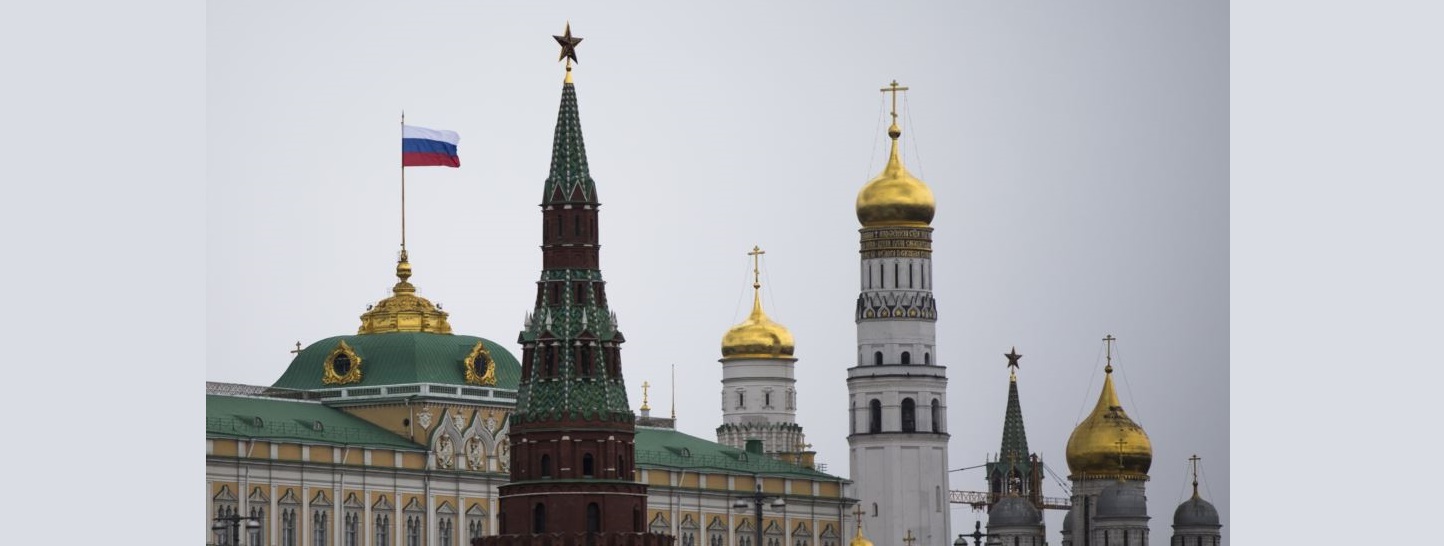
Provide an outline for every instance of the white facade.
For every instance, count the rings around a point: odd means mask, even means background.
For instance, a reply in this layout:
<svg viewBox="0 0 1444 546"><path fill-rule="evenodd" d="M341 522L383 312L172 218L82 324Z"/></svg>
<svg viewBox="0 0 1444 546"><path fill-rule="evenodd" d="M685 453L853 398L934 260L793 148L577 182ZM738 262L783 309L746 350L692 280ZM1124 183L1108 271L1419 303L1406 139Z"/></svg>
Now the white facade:
<svg viewBox="0 0 1444 546"><path fill-rule="evenodd" d="M1145 481L1138 479L1121 480L1114 478L1072 478L1070 529L1065 529L1064 546L1080 546L1083 542L1081 537L1090 537L1089 544L1101 546L1149 546L1148 518L1145 507L1141 513L1127 517L1109 516L1100 516L1097 510L1102 492L1110 486L1125 487L1137 493L1140 498L1146 495Z"/></svg>
<svg viewBox="0 0 1444 546"><path fill-rule="evenodd" d="M794 375L795 358L747 358L743 359L723 359L722 401L723 425L718 427L718 443L744 449L748 439L762 439L764 452L769 453L805 452L805 440L801 428L796 422L797 394Z"/></svg>
<svg viewBox="0 0 1444 546"><path fill-rule="evenodd" d="M861 291L857 306L857 361L848 371L851 475L855 495L866 514L865 525L871 538L883 544L899 543L910 531L918 546L945 546L952 543L948 499L946 395L946 368L938 364L935 330L936 311L931 291L933 277L930 256L931 227L866 227L862 229Z"/></svg>

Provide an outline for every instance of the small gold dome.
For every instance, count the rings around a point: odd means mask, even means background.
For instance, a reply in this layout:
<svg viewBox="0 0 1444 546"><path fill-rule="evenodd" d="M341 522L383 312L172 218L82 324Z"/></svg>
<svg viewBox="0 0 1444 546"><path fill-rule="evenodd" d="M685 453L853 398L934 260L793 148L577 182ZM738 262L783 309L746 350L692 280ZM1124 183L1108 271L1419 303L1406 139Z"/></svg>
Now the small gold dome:
<svg viewBox="0 0 1444 546"><path fill-rule="evenodd" d="M440 310L427 299L415 295L416 287L407 281L413 272L403 249L395 272L400 280L393 288L393 296L381 300L361 316L362 323L357 334L370 334L390 332L423 332L445 334L451 334L452 330L447 320L448 314Z"/></svg>
<svg viewBox="0 0 1444 546"><path fill-rule="evenodd" d="M1145 431L1128 417L1122 408L1111 380L1112 367L1110 363L1105 369L1106 374L1100 398L1091 414L1075 427L1067 443L1066 458L1070 473L1079 477L1126 477L1135 478L1146 477L1151 464L1152 454L1151 443Z"/></svg>
<svg viewBox="0 0 1444 546"><path fill-rule="evenodd" d="M873 542L863 536L859 528L859 532L851 539L849 546L874 546Z"/></svg>
<svg viewBox="0 0 1444 546"><path fill-rule="evenodd" d="M890 157L882 173L870 181L860 190L856 202L856 212L858 220L864 227L905 226L921 227L929 225L935 214L935 199L929 187L906 170L900 158L898 141L899 129L895 123L890 129L889 134L892 138Z"/></svg>
<svg viewBox="0 0 1444 546"><path fill-rule="evenodd" d="M791 358L794 352L794 343L792 335L785 327L769 319L761 309L759 285L754 283L754 303L750 316L744 321L728 330L722 339L721 350L724 360L751 358L771 359L782 358Z"/></svg>

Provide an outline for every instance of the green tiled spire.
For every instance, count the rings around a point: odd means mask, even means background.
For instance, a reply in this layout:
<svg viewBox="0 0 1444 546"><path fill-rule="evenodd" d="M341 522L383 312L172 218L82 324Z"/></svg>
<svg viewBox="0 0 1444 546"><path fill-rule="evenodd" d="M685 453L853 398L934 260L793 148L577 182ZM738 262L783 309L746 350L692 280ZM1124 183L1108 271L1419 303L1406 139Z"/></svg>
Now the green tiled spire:
<svg viewBox="0 0 1444 546"><path fill-rule="evenodd" d="M1000 462L1008 463L1010 460L1020 464L1027 463L1029 454L1019 398L1016 376L1012 375L1010 379L1009 392L1006 410L1002 441L999 453Z"/></svg>
<svg viewBox="0 0 1444 546"><path fill-rule="evenodd" d="M564 87L554 135L553 151L549 174L544 187L543 205L571 203L597 203L595 184L590 175L580 123L574 84L568 81Z"/></svg>
<svg viewBox="0 0 1444 546"><path fill-rule="evenodd" d="M555 133L553 155L543 201L543 268L537 287L536 307L527 318L518 340L523 347L523 366L527 368L518 390L518 404L513 419L522 422L573 420L630 422L635 418L629 406L621 371L619 345L625 341L606 302L603 277L598 266L597 207L594 182L590 177L578 114L574 86L569 80L564 86Z"/></svg>

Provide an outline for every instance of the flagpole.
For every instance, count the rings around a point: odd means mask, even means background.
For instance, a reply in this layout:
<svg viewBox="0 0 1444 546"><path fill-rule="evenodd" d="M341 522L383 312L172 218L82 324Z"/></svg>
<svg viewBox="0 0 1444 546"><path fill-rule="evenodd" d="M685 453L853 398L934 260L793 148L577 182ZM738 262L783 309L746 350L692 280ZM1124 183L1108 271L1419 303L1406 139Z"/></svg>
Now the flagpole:
<svg viewBox="0 0 1444 546"><path fill-rule="evenodd" d="M401 168L401 244L402 260L406 259L405 196L405 183L404 146L403 144ZM404 142L404 108L401 113L401 127L403 140Z"/></svg>

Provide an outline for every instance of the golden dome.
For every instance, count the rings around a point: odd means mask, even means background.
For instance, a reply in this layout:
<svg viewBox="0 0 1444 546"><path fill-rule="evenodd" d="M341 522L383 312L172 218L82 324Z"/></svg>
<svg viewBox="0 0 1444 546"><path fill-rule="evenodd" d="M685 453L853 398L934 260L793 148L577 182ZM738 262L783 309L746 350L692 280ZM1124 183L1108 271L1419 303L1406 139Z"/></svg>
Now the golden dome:
<svg viewBox="0 0 1444 546"><path fill-rule="evenodd" d="M863 536L862 525L862 518L859 516L857 520L857 525L855 535L849 543L849 546L874 546L873 542Z"/></svg>
<svg viewBox="0 0 1444 546"><path fill-rule="evenodd" d="M902 132L895 122L889 129L889 135L892 139L890 156L883 172L865 185L859 192L856 203L857 218L864 227L905 226L920 227L929 225L935 213L935 200L929 187L906 170L900 158L898 138Z"/></svg>
<svg viewBox="0 0 1444 546"><path fill-rule="evenodd" d="M1066 458L1070 473L1078 477L1122 477L1137 478L1146 477L1151 464L1152 454L1151 443L1145 431L1128 417L1121 406L1111 379L1112 368L1110 363L1105 369L1106 374L1100 398L1091 414L1075 427L1067 443Z"/></svg>
<svg viewBox="0 0 1444 546"><path fill-rule="evenodd" d="M791 358L794 352L794 342L791 333L783 326L769 319L761 309L759 285L754 282L754 299L753 308L748 319L728 330L722 339L721 350L724 360L751 358L771 359L780 358Z"/></svg>
<svg viewBox="0 0 1444 546"><path fill-rule="evenodd" d="M395 272L400 280L393 288L393 296L381 300L361 316L362 323L357 334L370 334L390 332L423 332L443 334L451 334L452 330L447 320L448 314L442 311L426 299L415 295L416 287L407 281L411 275L411 266L403 249Z"/></svg>

